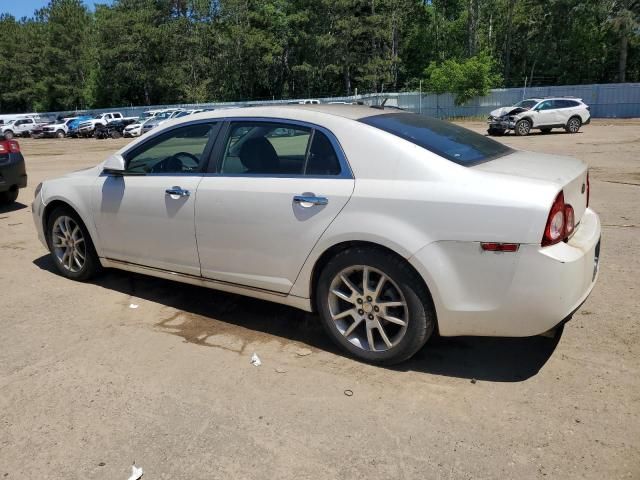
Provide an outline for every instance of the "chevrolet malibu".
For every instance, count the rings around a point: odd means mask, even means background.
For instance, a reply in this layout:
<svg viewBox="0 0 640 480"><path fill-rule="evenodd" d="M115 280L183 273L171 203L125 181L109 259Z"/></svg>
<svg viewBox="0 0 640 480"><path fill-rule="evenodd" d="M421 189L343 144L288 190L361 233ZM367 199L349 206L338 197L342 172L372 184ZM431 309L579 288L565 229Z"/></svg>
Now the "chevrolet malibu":
<svg viewBox="0 0 640 480"><path fill-rule="evenodd" d="M104 268L116 268L273 301L316 313L332 339L349 354L368 362L389 364L404 361L421 348L436 329L443 336L531 336L549 331L568 319L588 296L597 280L601 222L589 206L589 182L586 164L576 159L519 151L453 124L393 109L346 105L285 105L206 112L170 121L122 149L97 166L42 183L37 189L32 211L38 234L61 274L73 280L87 280Z"/></svg>

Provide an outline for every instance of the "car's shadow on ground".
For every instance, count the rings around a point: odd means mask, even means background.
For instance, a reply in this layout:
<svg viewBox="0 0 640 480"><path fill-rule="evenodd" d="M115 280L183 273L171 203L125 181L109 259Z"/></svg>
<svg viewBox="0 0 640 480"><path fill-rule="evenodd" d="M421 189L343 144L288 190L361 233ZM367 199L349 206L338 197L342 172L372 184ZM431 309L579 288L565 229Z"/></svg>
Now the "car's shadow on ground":
<svg viewBox="0 0 640 480"><path fill-rule="evenodd" d="M24 204L19 202L13 202L13 203L6 205L1 205L0 208L0 214L8 213L27 208L27 205Z"/></svg>
<svg viewBox="0 0 640 480"><path fill-rule="evenodd" d="M251 298L141 275L115 270L108 270L93 281L95 285L167 306L181 311L177 323L173 323L175 316L158 320L156 326L161 330L181 337L188 342L201 345L208 345L203 339L220 333L244 337L239 340L245 343L261 340L270 341L276 336L286 341L295 341L338 355L345 355L331 341L324 331L317 316L289 307ZM499 338L465 337L445 338L434 335L420 352L408 361L389 369L396 371L415 371L438 375L497 382L519 382L536 375L553 353L561 335L561 331L554 337ZM50 256L45 255L32 262L40 268L52 274L58 274ZM229 331L231 325L240 326L243 330Z"/></svg>

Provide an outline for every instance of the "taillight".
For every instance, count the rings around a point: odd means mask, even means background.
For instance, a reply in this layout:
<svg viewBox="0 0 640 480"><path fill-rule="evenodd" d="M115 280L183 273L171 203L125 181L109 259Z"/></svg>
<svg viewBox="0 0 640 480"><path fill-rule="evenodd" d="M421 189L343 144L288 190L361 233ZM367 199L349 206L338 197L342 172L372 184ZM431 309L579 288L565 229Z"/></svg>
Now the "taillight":
<svg viewBox="0 0 640 480"><path fill-rule="evenodd" d="M19 153L20 151L20 147L18 142L13 140L9 140L5 141L0 141L0 153Z"/></svg>
<svg viewBox="0 0 640 480"><path fill-rule="evenodd" d="M541 244L543 246L552 245L562 240L565 232L565 205L563 192L561 191L557 196L551 208L545 228Z"/></svg>
<svg viewBox="0 0 640 480"><path fill-rule="evenodd" d="M572 234L575 226L575 221L574 210L572 206L566 203L564 211L565 223L565 237Z"/></svg>
<svg viewBox="0 0 640 480"><path fill-rule="evenodd" d="M586 207L590 206L589 205L590 195L590 185L589 172L587 172L586 187Z"/></svg>

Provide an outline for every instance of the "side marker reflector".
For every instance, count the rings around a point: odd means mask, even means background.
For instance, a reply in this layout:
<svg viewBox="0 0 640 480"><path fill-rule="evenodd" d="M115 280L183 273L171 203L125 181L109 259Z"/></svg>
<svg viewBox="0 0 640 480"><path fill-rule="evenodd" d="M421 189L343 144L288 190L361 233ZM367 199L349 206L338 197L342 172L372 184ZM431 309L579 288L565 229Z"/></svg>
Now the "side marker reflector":
<svg viewBox="0 0 640 480"><path fill-rule="evenodd" d="M486 251L497 252L516 252L519 248L519 244L515 243L505 243L481 242L481 246L482 250Z"/></svg>

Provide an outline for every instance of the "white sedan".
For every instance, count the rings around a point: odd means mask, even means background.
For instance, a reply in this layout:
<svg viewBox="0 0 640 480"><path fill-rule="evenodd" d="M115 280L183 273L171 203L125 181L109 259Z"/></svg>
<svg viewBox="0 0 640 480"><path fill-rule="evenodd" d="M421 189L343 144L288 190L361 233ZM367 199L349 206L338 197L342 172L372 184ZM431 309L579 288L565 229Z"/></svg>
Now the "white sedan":
<svg viewBox="0 0 640 480"><path fill-rule="evenodd" d="M436 327L440 335L529 336L544 333L565 321L585 301L597 280L601 222L590 208L587 165L576 159L519 151L453 124L398 110L346 105L285 105L206 112L167 122L149 134L138 139L95 167L42 183L37 189L32 211L40 240L50 250L59 273L76 280L86 280L107 266L259 298L317 312L329 335L352 356L374 363L395 363L410 357L423 346Z"/></svg>

